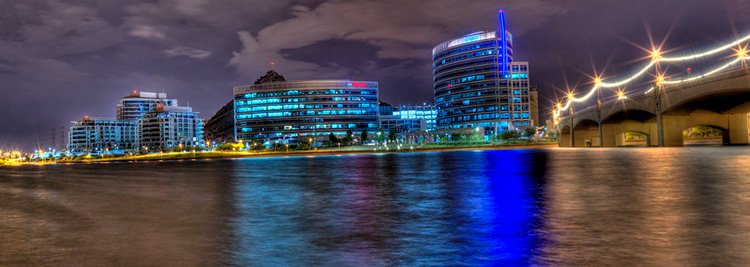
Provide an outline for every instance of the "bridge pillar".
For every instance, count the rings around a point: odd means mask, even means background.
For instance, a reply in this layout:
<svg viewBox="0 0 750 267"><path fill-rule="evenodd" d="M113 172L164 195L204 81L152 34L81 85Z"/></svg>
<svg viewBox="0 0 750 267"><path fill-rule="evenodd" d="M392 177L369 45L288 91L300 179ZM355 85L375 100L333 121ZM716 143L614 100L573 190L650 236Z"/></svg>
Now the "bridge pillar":
<svg viewBox="0 0 750 267"><path fill-rule="evenodd" d="M601 122L601 118L598 122L598 136L597 140L598 145L596 146L600 147L603 147L603 134Z"/></svg>
<svg viewBox="0 0 750 267"><path fill-rule="evenodd" d="M661 134L660 146L683 146L683 130L688 127L687 125L688 115L661 115L658 117L662 117L661 123L657 123L661 125L660 136Z"/></svg>
<svg viewBox="0 0 750 267"><path fill-rule="evenodd" d="M602 131L602 135L600 136L602 141L602 147L616 147L617 143L616 139L618 134L617 132L616 125L610 124L601 124Z"/></svg>
<svg viewBox="0 0 750 267"><path fill-rule="evenodd" d="M571 141L571 135L568 133L561 133L559 137L560 139L560 147L570 147Z"/></svg>
<svg viewBox="0 0 750 267"><path fill-rule="evenodd" d="M724 143L731 145L746 145L750 144L750 130L749 128L750 124L749 122L750 118L749 114L725 114L729 128L724 132L728 132L728 140L725 139Z"/></svg>
<svg viewBox="0 0 750 267"><path fill-rule="evenodd" d="M665 144L664 127L664 119L662 114L657 112L656 117L656 133L657 131L656 138L656 145L659 147L663 147L667 144ZM680 145L682 145L682 139L680 139Z"/></svg>

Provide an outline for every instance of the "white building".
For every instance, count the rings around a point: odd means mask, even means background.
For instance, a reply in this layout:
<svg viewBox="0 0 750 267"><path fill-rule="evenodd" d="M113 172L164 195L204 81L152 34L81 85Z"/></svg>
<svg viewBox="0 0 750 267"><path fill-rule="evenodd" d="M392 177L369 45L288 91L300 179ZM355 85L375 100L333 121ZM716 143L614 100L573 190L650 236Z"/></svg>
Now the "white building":
<svg viewBox="0 0 750 267"><path fill-rule="evenodd" d="M113 151L131 149L135 149L138 145L139 128L138 121L134 120L119 120L111 118L92 118L85 116L81 121L73 121L68 136L68 149L73 153L90 152Z"/></svg>
<svg viewBox="0 0 750 267"><path fill-rule="evenodd" d="M203 146L203 120L198 117L199 112L193 112L191 107L163 106L158 106L155 111L146 113L140 123L141 133L140 141L141 145L152 149L173 147L181 145L186 146Z"/></svg>
<svg viewBox="0 0 750 267"><path fill-rule="evenodd" d="M127 150L138 150L147 147L154 149L163 147L167 148L183 144L183 146L204 146L203 133L203 120L198 117L199 112L193 112L191 107L178 107L176 99L170 99L163 93L141 92L134 91L127 96L121 99L121 103L117 105L117 118L91 118L87 116L79 121L73 121L69 131L68 140L68 149L72 153L99 153L106 150L112 153L121 153Z"/></svg>
<svg viewBox="0 0 750 267"><path fill-rule="evenodd" d="M144 92L134 91L120 100L121 103L117 105L116 109L117 113L117 119L122 120L136 120L142 118L144 114L151 112L156 110L157 106L161 105L166 107L171 106L178 106L178 102L177 99L168 99L166 93Z"/></svg>

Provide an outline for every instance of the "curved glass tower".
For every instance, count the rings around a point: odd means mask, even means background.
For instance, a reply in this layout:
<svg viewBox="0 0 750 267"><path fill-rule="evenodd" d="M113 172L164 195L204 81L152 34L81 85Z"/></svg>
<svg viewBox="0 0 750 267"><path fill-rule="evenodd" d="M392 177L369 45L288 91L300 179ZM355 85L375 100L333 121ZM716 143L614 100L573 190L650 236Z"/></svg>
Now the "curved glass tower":
<svg viewBox="0 0 750 267"><path fill-rule="evenodd" d="M504 13L499 11L499 31L476 32L457 39L447 41L433 48L433 75L435 102L438 109L437 118L438 129L485 128L485 135L519 126L530 126L528 90L528 64L524 62L513 63L513 45L511 33L505 30Z"/></svg>

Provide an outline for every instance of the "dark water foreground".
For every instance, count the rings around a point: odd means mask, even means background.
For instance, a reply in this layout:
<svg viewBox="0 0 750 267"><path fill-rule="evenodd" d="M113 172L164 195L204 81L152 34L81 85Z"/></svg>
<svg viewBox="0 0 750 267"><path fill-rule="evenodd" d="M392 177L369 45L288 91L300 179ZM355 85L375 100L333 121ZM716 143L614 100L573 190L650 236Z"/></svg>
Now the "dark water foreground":
<svg viewBox="0 0 750 267"><path fill-rule="evenodd" d="M302 265L351 266L436 265L683 266L750 266L750 147L687 147L681 148L552 149L343 156L295 158L8 167L0 167L0 265L150 265L154 266L215 265L295 266Z"/></svg>

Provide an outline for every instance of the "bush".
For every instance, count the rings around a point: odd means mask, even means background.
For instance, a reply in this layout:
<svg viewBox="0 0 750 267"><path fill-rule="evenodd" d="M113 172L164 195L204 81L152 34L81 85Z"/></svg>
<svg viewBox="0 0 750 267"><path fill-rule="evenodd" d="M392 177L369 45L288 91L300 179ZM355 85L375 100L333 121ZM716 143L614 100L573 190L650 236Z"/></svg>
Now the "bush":
<svg viewBox="0 0 750 267"><path fill-rule="evenodd" d="M244 148L244 144L240 143L226 143L216 147L217 150L224 151L233 151L238 150Z"/></svg>

